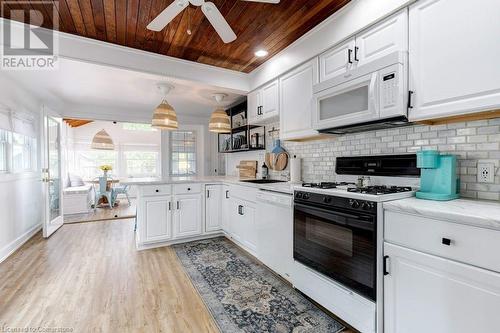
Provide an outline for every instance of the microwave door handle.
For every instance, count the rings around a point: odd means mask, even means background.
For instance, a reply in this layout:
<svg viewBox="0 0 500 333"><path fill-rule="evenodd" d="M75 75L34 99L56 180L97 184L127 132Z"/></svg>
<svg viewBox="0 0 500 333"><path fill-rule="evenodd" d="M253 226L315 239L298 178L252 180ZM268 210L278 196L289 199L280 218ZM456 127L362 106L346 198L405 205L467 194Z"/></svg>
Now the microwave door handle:
<svg viewBox="0 0 500 333"><path fill-rule="evenodd" d="M373 73L371 76L369 86L369 102L371 105L371 106L377 115L378 115L378 109L376 106L376 94L377 92L375 91L377 87L376 85L377 81L378 73Z"/></svg>

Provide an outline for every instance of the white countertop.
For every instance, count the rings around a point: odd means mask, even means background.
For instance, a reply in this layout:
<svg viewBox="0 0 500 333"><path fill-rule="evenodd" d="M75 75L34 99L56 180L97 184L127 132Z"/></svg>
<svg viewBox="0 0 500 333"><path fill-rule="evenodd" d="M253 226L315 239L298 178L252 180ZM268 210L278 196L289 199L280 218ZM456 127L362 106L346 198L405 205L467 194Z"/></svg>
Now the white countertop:
<svg viewBox="0 0 500 333"><path fill-rule="evenodd" d="M133 178L125 179L120 181L121 184L138 186L147 185L173 184L192 183L207 183L216 184L220 183L241 185L265 190L289 194L293 194L294 188L297 184L289 182L284 182L265 184L260 184L245 182L241 179L237 177L221 176L209 176L205 177L178 177L156 178Z"/></svg>
<svg viewBox="0 0 500 333"><path fill-rule="evenodd" d="M492 201L484 201L468 199L459 199L448 201L435 201L412 198L408 198L384 203L383 207L388 210L424 216L437 219L480 227L500 230L500 202Z"/></svg>

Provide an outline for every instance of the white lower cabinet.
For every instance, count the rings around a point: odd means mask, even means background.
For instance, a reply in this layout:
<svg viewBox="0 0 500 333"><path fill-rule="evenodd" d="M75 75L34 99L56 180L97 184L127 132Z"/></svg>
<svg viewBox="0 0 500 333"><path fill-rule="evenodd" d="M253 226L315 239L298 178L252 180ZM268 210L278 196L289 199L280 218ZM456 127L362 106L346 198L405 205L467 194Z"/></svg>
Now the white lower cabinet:
<svg viewBox="0 0 500 333"><path fill-rule="evenodd" d="M142 242L147 243L170 240L172 237L171 196L152 196L144 199L140 208L141 212L140 217L144 223L141 238L142 236Z"/></svg>
<svg viewBox="0 0 500 333"><path fill-rule="evenodd" d="M230 227L231 215L231 209L230 192L229 188L231 188L227 185L223 185L222 188L221 204L222 216L222 230L228 234L229 236L231 233Z"/></svg>
<svg viewBox="0 0 500 333"><path fill-rule="evenodd" d="M388 243L384 243L384 253L388 258L388 273L384 279L384 333L391 333L435 333L498 332L500 325L500 317L497 312L500 307L500 274L490 271Z"/></svg>
<svg viewBox="0 0 500 333"><path fill-rule="evenodd" d="M211 232L220 231L222 227L222 210L221 199L222 185L207 185L205 188L205 232Z"/></svg>
<svg viewBox="0 0 500 333"><path fill-rule="evenodd" d="M257 254L257 228L255 224L255 204L250 202L236 198L230 198L230 211L228 215L230 219L229 228L229 233L232 238L247 250L253 254Z"/></svg>
<svg viewBox="0 0 500 333"><path fill-rule="evenodd" d="M186 237L200 235L202 232L202 194L182 194L174 197L174 223L173 234L174 238Z"/></svg>

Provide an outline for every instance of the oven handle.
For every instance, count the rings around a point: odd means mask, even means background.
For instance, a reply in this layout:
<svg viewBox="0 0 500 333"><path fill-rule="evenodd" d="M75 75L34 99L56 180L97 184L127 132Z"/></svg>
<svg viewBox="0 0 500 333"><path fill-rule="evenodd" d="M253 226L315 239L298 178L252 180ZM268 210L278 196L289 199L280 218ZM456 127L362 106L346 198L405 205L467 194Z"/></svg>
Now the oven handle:
<svg viewBox="0 0 500 333"><path fill-rule="evenodd" d="M357 215L345 213L337 211L333 211L314 206L314 207L309 206L298 203L295 203L294 205L296 209L306 213L315 214L318 212L332 216L340 216L345 218L349 218L356 219L363 221L367 220L363 217L366 217L366 215ZM338 224L348 224L346 223L339 223L335 222Z"/></svg>

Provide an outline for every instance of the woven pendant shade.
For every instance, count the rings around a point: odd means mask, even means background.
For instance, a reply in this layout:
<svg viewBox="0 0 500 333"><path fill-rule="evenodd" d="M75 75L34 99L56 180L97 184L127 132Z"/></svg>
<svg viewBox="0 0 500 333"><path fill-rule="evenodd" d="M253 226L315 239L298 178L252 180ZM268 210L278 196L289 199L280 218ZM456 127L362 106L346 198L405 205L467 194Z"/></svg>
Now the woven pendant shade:
<svg viewBox="0 0 500 333"><path fill-rule="evenodd" d="M176 113L173 107L164 99L161 104L154 110L152 122L152 126L159 129L164 130L174 130L178 128L178 124L177 117Z"/></svg>
<svg viewBox="0 0 500 333"><path fill-rule="evenodd" d="M212 114L210 118L209 125L209 131L217 133L229 133L231 130L231 126L230 119L226 112L221 108L217 108Z"/></svg>
<svg viewBox="0 0 500 333"><path fill-rule="evenodd" d="M92 141L91 146L92 149L103 150L114 150L115 148L112 138L109 135L103 128L102 130L97 133L94 137Z"/></svg>

